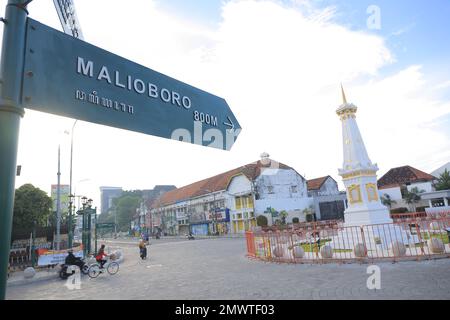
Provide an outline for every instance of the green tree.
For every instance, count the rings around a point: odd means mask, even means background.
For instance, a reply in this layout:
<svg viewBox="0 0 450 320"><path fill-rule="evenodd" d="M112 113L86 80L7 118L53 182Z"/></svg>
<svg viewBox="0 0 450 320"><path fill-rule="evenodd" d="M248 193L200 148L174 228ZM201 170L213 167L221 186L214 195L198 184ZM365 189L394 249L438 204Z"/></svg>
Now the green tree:
<svg viewBox="0 0 450 320"><path fill-rule="evenodd" d="M117 211L113 214L117 214L117 220L118 230L123 231L129 231L130 223L133 219L136 213L136 209L138 208L140 203L142 200L142 191L130 191L126 192L120 197L113 199L114 208L112 209ZM114 219L114 215L112 215L112 219Z"/></svg>
<svg viewBox="0 0 450 320"><path fill-rule="evenodd" d="M45 192L35 187L31 184L25 184L17 189L15 192L14 213L13 220L13 228L26 229L31 229L35 220L37 226L45 226L50 215L52 206L52 200Z"/></svg>
<svg viewBox="0 0 450 320"><path fill-rule="evenodd" d="M279 215L281 219L281 223L282 225L286 225L286 220L288 216L288 212L284 210L282 211L281 211Z"/></svg>
<svg viewBox="0 0 450 320"><path fill-rule="evenodd" d="M396 204L396 201L392 199L390 195L388 194L384 194L381 198L381 200L382 204L388 207L389 208L391 208L393 204Z"/></svg>
<svg viewBox="0 0 450 320"><path fill-rule="evenodd" d="M446 168L445 171L441 174L440 175L437 182L435 186L437 191L446 190L450 190L450 173Z"/></svg>
<svg viewBox="0 0 450 320"><path fill-rule="evenodd" d="M416 186L409 191L407 189L404 195L404 200L408 205L410 208L411 212L415 212L416 210L416 205L421 199L421 198L420 194L426 192L423 190L419 190Z"/></svg>

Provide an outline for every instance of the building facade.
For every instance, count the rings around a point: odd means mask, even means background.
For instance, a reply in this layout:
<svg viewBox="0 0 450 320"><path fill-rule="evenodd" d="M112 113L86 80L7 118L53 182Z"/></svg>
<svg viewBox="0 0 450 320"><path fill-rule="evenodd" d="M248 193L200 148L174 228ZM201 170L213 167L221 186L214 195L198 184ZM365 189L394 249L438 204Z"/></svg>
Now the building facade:
<svg viewBox="0 0 450 320"><path fill-rule="evenodd" d="M173 185L157 185L152 189L142 190L142 199L139 204L139 206L136 210L135 218L132 222L131 228L137 233L154 233L154 228L157 232L161 226L161 221L152 216L150 210L153 202L165 193L172 190L177 188Z"/></svg>
<svg viewBox="0 0 450 320"><path fill-rule="evenodd" d="M389 206L391 210L415 211L424 211L426 207L444 206L443 198L437 197L437 195L435 200L433 197L435 191L434 184L436 178L432 175L410 166L404 166L396 168L392 168L378 180L378 186L381 199L389 199ZM417 191L421 198L420 200L414 203L407 203L405 200L407 192Z"/></svg>
<svg viewBox="0 0 450 320"><path fill-rule="evenodd" d="M327 176L319 178L313 179L307 181L308 191L308 196L313 197L313 206L316 219L321 220L342 220L344 217L344 213L347 208L347 204L346 193L339 191L337 182L330 176Z"/></svg>
<svg viewBox="0 0 450 320"><path fill-rule="evenodd" d="M195 183L168 192L156 200L152 207L151 214L161 218L163 232L167 234L182 234L189 232L200 235L213 234L242 233L256 226L256 219L258 215L264 215L268 217L269 224L275 223L276 219L266 212L269 207L279 211L284 211L288 213L287 222L292 222L294 216L304 220L301 212L312 205L313 201L308 195L306 180L292 168L270 159L268 154L263 154L261 160Z"/></svg>

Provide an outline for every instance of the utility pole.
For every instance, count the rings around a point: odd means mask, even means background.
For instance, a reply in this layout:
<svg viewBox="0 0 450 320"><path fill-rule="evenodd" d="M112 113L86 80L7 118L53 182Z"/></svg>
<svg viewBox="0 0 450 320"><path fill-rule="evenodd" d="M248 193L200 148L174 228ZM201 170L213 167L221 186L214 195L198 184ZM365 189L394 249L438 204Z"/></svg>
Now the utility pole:
<svg viewBox="0 0 450 320"><path fill-rule="evenodd" d="M56 246L56 250L60 250L60 246L61 238L60 234L61 214L61 188L60 179L61 175L60 168L60 145L58 145L58 162L57 183L57 197L56 206L57 212L56 210L57 215Z"/></svg>
<svg viewBox="0 0 450 320"><path fill-rule="evenodd" d="M71 136L71 141L70 162L70 175L69 179L70 183L69 188L69 194L70 200L69 204L68 235L68 248L72 248L73 244L72 219L73 215L72 214L72 204L73 206L72 199L72 178L73 158L73 140L75 125L76 125L78 120L75 120L75 121L72 127Z"/></svg>
<svg viewBox="0 0 450 320"><path fill-rule="evenodd" d="M15 181L20 120L24 115L21 98L22 76L24 72L24 64L26 25L28 13L26 6L31 1L19 0L8 0L4 17L2 21L4 25L0 72L0 170L0 212L0 301L5 299L10 247L15 188Z"/></svg>

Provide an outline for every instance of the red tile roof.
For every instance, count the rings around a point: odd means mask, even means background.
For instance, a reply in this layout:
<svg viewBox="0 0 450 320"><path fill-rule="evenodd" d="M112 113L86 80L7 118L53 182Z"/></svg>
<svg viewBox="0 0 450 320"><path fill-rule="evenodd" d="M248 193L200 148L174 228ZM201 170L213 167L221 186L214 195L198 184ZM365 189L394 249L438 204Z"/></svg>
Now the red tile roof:
<svg viewBox="0 0 450 320"><path fill-rule="evenodd" d="M262 164L261 161L258 161L229 171L191 184L168 192L163 195L153 203L153 207L158 207L172 204L192 198L198 197L213 192L226 190L233 177L242 174L252 181L256 179L261 173L261 168L270 168L270 163L267 165ZM293 169L292 168L279 162L278 168L281 169Z"/></svg>
<svg viewBox="0 0 450 320"><path fill-rule="evenodd" d="M436 179L435 177L429 174L417 169L410 166L404 166L402 167L394 168L390 170L383 176L378 180L378 189L385 189L399 186L404 185L408 183L421 182L425 182L432 181Z"/></svg>
<svg viewBox="0 0 450 320"><path fill-rule="evenodd" d="M307 187L308 191L315 190L319 190L321 187L330 176L326 176L324 177L308 180L307 183Z"/></svg>

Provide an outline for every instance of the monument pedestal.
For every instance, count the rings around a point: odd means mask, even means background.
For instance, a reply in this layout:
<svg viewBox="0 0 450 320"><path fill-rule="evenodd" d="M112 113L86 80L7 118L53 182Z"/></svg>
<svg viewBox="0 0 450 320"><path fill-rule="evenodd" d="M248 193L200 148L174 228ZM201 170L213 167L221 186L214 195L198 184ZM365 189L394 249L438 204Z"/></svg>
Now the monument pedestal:
<svg viewBox="0 0 450 320"><path fill-rule="evenodd" d="M366 207L357 207L345 210L344 219L345 221L344 226L348 227L357 226L370 225L379 224L394 223L390 216L389 210L383 206L377 206L372 208Z"/></svg>

